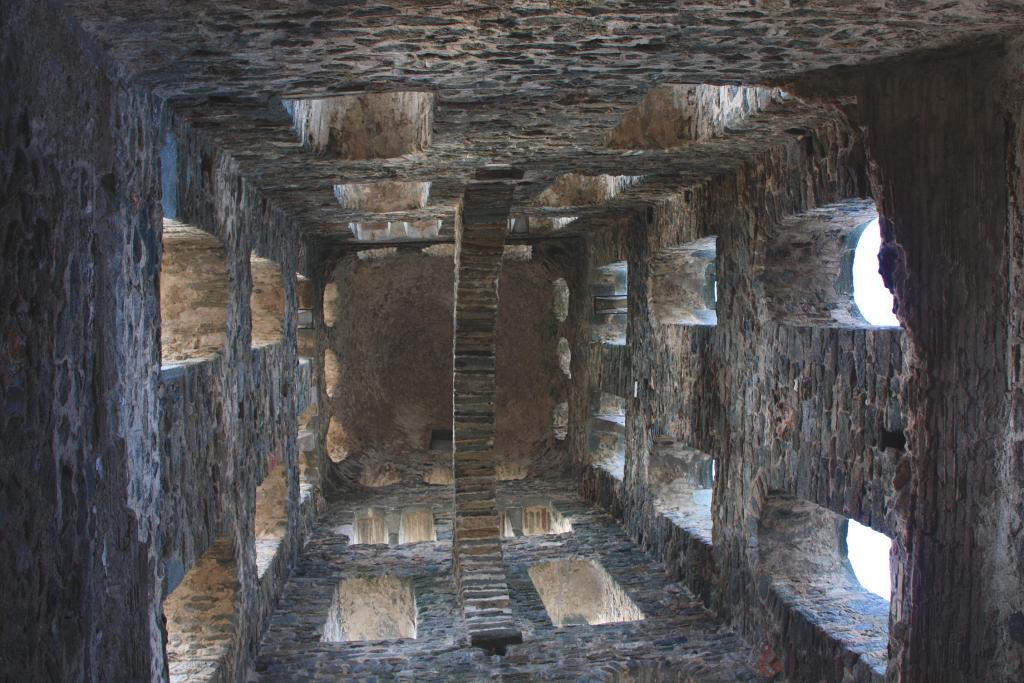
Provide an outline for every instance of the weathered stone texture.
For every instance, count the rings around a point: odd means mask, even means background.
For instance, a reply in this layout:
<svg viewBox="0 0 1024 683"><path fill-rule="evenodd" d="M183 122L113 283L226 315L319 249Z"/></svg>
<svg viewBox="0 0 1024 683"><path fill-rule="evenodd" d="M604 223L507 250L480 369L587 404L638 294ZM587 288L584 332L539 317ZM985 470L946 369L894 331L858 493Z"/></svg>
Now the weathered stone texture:
<svg viewBox="0 0 1024 683"><path fill-rule="evenodd" d="M345 464L330 475L351 482L360 481L364 465L389 462L403 481L422 481L443 455L428 450L432 429L451 429L453 264L451 257L432 257L415 250L380 260L363 261L347 256L334 268L331 283L338 294L325 304L325 318L335 321L327 330L326 377L333 434L327 438L336 460ZM554 318L553 283L572 263L573 254L558 245L538 246L531 261L505 261L502 268L510 276L500 284L496 372L498 401L508 409L497 413L495 449L500 463L537 471L556 467L565 460L554 440L551 416L557 402L567 397L568 383L559 370L557 322Z"/></svg>
<svg viewBox="0 0 1024 683"><path fill-rule="evenodd" d="M749 144L736 169L708 176L643 214L600 229L588 242L591 264L627 259L629 270L628 368L611 361L605 350L592 343L586 368L590 387L603 389L612 381L626 391L626 458L623 484L588 474L584 490L617 513L639 540L679 567L676 571L721 614L729 616L750 638L768 643L789 675L812 679L832 677L833 650L826 648L787 654L786 643L810 642L787 630L789 605L773 617L757 594L751 570L758 562L748 555L748 529L755 524L745 505L753 478L763 471L775 489L792 493L892 534L898 526L892 480L900 457L896 451L882 449L882 432L902 430L899 381L902 365L898 332L861 332L781 326L769 320L751 268L764 248L767 229L791 214L861 192L857 136L838 115ZM709 234L717 234L718 322L717 327L684 327L659 325L647 303L651 256L665 248L687 243ZM655 508L647 470L654 438L663 434L715 457L718 476L714 486L714 545L685 522ZM846 661L854 678L868 676L852 657ZM582 433L569 433L575 454L580 453Z"/></svg>
<svg viewBox="0 0 1024 683"><path fill-rule="evenodd" d="M789 218L771 229L768 247L763 251L764 264L755 267L761 274L764 301L770 317L778 323L796 326L831 326L853 328L871 328L854 301L853 259L858 239L870 223L878 217L874 200L850 200L810 210Z"/></svg>
<svg viewBox="0 0 1024 683"><path fill-rule="evenodd" d="M432 93L420 91L342 95L337 97L301 100L284 100L285 107L293 119L294 125L303 145L319 155L351 160L361 160L398 157L422 152L429 146L431 139L434 97Z"/></svg>
<svg viewBox="0 0 1024 683"><path fill-rule="evenodd" d="M1024 669L1024 639L1020 627L1024 606L1024 563L1020 543L1022 473L1016 423L1020 330L1014 326L1021 303L1008 278L1018 282L1020 194L1020 68L1024 56L1019 45L995 48L954 59L905 64L863 81L859 97L872 163L873 193L878 197L885 241L883 267L894 287L907 337L907 444L910 474L902 510L907 519L897 540L907 576L894 598L896 623L905 634L904 647L893 652L895 666L905 681L1016 680Z"/></svg>
<svg viewBox="0 0 1024 683"><path fill-rule="evenodd" d="M0 16L0 436L0 680L225 680L278 680L782 680L925 683L1024 680L1024 350L1024 7L1019 0L705 3L561 2L364 3L195 0L186 7L158 0L7 0ZM851 306L845 271L851 229L877 206L882 220L881 274L895 293L902 329L870 329ZM849 574L841 536L848 517L891 536L892 604L869 598ZM563 604L602 592L607 604L546 610L530 566L552 562L595 569L585 590L561 591ZM402 640L343 643L354 600L380 582L397 585L358 635ZM524 171L500 202L473 203L473 178L494 181L503 163ZM496 623L513 644L499 661L466 645ZM336 501L320 525L323 486ZM715 240L696 261L674 257ZM571 485L609 516L572 499ZM639 614L644 620L568 626Z"/></svg>
<svg viewBox="0 0 1024 683"><path fill-rule="evenodd" d="M312 364L297 357L298 308L296 271L308 269L287 217L239 174L235 159L215 149L186 122L176 122L179 157L178 206L180 219L215 236L223 246L230 283L225 347L220 357L182 369L191 379L187 392L163 392L164 458L178 464L176 471L186 479L164 478L165 497L175 505L160 516L165 546L161 562L168 567L168 589L176 575L187 572L211 539L226 533L233 549L238 586L234 603L234 632L222 665L224 680L237 680L245 675L247 663L300 545L301 535L315 513L318 495L311 482L319 481L316 438L305 481L301 483L298 446L299 414L317 402ZM287 517L274 523L285 526L276 551L257 539L257 489L272 468L283 466L287 504ZM193 414L206 415L207 421L191 420Z"/></svg>
<svg viewBox="0 0 1024 683"><path fill-rule="evenodd" d="M740 127L748 116L766 108L775 100L782 100L782 91L772 89L702 85L668 85L651 89L607 136L607 145L612 148L625 149L665 149L722 135L727 129Z"/></svg>
<svg viewBox="0 0 1024 683"><path fill-rule="evenodd" d="M78 29L48 3L11 1L0 11L0 76L4 91L0 108L0 389L0 598L6 617L0 623L0 677L12 680L143 680L159 678L163 660L156 561L159 506L158 387L159 354L157 274L161 255L158 146L159 107L145 94L118 84L96 53L81 50Z"/></svg>
<svg viewBox="0 0 1024 683"><path fill-rule="evenodd" d="M481 180L468 186L456 236L453 320L453 432L454 525L452 545L454 578L471 644L502 655L509 644L522 642L521 631L513 624L507 585L503 576L500 519L496 506L497 456L495 449L497 400L496 371L496 336L498 319L499 285L513 183L521 174L510 168L493 180Z"/></svg>
<svg viewBox="0 0 1024 683"><path fill-rule="evenodd" d="M764 681L747 663L752 651L737 635L715 620L685 588L668 580L660 564L636 563L639 547L630 541L611 517L574 497L570 480L500 482L497 503L502 510L544 497L572 525L569 533L504 538L504 572L508 579L514 620L525 636L523 645L510 645L505 657L496 658L470 646L451 578L452 507L449 494L430 486L405 486L371 492L351 493L348 500L334 502L311 538L290 581L255 664L255 676L260 682L304 680L327 681L364 676L387 680L446 681L507 680L511 681L568 680L623 681L647 680ZM379 577L384 575L410 581L417 600L417 638L363 643L320 643L329 618L335 588L345 577ZM645 616L642 621L555 627L530 576L531 566L565 558L595 561ZM437 541L395 546L351 545L352 524L359 506L431 506L437 522Z"/></svg>

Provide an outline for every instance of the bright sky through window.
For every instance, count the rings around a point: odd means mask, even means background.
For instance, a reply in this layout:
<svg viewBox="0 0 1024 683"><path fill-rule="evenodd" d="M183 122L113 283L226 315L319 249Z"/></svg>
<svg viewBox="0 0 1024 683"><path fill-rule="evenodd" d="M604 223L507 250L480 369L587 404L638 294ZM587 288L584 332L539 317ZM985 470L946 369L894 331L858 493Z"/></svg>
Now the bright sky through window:
<svg viewBox="0 0 1024 683"><path fill-rule="evenodd" d="M854 301L867 323L878 326L899 326L899 321L892 312L893 304L893 295L885 286L879 271L878 254L881 244L880 228L877 219L867 225L858 241L854 257L853 271Z"/></svg>
<svg viewBox="0 0 1024 683"><path fill-rule="evenodd" d="M858 580L865 589L889 601L891 593L891 585L889 561L889 555L892 542L888 537L850 519L848 526L847 543L849 559Z"/></svg>

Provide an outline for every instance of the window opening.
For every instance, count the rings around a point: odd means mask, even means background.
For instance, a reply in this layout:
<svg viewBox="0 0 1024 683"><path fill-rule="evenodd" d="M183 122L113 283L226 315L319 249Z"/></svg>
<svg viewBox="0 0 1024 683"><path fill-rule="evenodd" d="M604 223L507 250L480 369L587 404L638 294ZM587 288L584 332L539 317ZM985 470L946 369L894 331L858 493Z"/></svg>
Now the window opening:
<svg viewBox="0 0 1024 683"><path fill-rule="evenodd" d="M531 566L528 572L554 625L558 627L587 624L592 625L643 620L644 614L605 569L595 561L587 559L573 559L545 562Z"/></svg>
<svg viewBox="0 0 1024 683"><path fill-rule="evenodd" d="M233 546L228 538L222 537L211 546L188 572L180 584L164 599L163 608L167 632L166 655L171 680L184 680L200 682L221 680L232 652L237 631L235 612L235 589L237 582L237 572Z"/></svg>
<svg viewBox="0 0 1024 683"><path fill-rule="evenodd" d="M593 309L591 341L614 345L625 345L628 317L628 269L625 260L605 265L596 269L591 286Z"/></svg>
<svg viewBox="0 0 1024 683"><path fill-rule="evenodd" d="M858 240L854 256L853 273L854 300L860 313L868 323L876 326L897 327L901 324L893 312L894 300L892 292L887 289L880 273L878 256L882 243L879 223L876 218L865 226Z"/></svg>
<svg viewBox="0 0 1024 683"><path fill-rule="evenodd" d="M451 452L453 448L453 430L450 428L443 428L439 429L432 429L430 437L429 449L433 451L442 451Z"/></svg>
<svg viewBox="0 0 1024 683"><path fill-rule="evenodd" d="M417 635L417 613L414 589L411 580L392 576L360 577L345 579L337 587L323 632L321 642L340 642L415 639Z"/></svg>
<svg viewBox="0 0 1024 683"><path fill-rule="evenodd" d="M167 130L164 135L164 142L160 152L161 176L161 203L163 211L163 217L169 219L177 219L177 207L178 203L177 190L178 179L177 164L177 141L173 131Z"/></svg>
<svg viewBox="0 0 1024 683"><path fill-rule="evenodd" d="M891 600L891 576L889 560L892 542L889 537L851 519L848 524L846 540L847 546L847 556L857 579L864 588L887 601Z"/></svg>

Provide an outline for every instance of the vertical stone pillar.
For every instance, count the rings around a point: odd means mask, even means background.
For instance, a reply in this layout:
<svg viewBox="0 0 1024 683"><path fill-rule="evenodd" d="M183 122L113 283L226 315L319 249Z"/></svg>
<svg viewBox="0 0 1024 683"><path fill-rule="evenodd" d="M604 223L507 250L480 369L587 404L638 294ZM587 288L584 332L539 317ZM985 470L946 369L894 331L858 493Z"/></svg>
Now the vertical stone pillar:
<svg viewBox="0 0 1024 683"><path fill-rule="evenodd" d="M455 526L453 544L453 564L457 586L472 645L503 654L507 645L523 640L512 619L509 594L502 561L500 516L496 506L496 464L494 454L495 422L495 335L498 301L498 285L514 180L522 173L504 168L481 170L465 192L460 223L456 226L454 340L453 460L455 495Z"/></svg>
<svg viewBox="0 0 1024 683"><path fill-rule="evenodd" d="M894 287L910 353L907 362L907 453L910 476L896 482L903 526L896 529L894 565L907 567L895 584L890 617L890 680L931 683L1020 680L1024 664L1024 561L1020 530L1024 524L1024 437L1020 425L1024 404L1022 381L1021 268L1024 178L1018 165L1024 146L1020 113L1024 108L1019 67L1024 61L1024 46L1019 44L882 69L865 80L857 105L866 129L883 232L882 267Z"/></svg>

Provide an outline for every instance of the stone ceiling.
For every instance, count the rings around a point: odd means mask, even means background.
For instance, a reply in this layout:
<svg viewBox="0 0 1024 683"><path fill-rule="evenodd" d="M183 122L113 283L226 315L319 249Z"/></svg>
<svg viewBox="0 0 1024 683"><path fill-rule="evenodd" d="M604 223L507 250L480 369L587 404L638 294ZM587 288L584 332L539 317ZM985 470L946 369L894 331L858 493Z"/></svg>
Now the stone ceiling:
<svg viewBox="0 0 1024 683"><path fill-rule="evenodd" d="M425 238L410 229L407 241L450 241L457 209L467 179L484 164L512 164L526 172L513 200L513 215L534 215L533 225L550 224L552 218L599 219L604 212L631 210L724 169L781 137L815 127L827 114L804 103L775 96L765 111L669 149L634 150L612 141L635 140L636 135L612 133L622 121L643 119L641 98L663 83L784 84L799 80L799 74L948 46L1019 30L1024 24L1024 0L940 2L931 0L706 2L540 1L390 2L234 0L195 0L185 3L149 0L68 0L85 31L94 36L127 78L165 98L179 115L237 160L241 170L265 196L286 211L309 244L324 254L351 246L359 233L353 226L441 220L439 233ZM432 138L424 151L386 159L345 159L303 146L282 101L389 91L432 92ZM420 206L385 212L341 206L334 186L384 181L430 182L429 198ZM567 173L585 176L643 176L603 203L558 207L539 197Z"/></svg>

